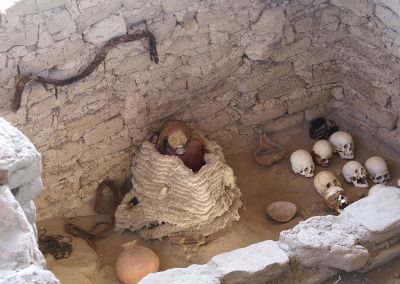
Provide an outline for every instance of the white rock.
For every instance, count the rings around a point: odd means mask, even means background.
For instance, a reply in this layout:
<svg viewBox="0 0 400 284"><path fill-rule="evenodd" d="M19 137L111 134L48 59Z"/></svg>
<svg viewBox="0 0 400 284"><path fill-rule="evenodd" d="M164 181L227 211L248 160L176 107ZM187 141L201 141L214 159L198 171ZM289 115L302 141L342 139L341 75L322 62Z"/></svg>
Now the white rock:
<svg viewBox="0 0 400 284"><path fill-rule="evenodd" d="M278 34L283 33L283 28L286 20L285 15L282 8L278 7L265 10L259 19L252 27L253 32L257 36L263 36L271 34Z"/></svg>
<svg viewBox="0 0 400 284"><path fill-rule="evenodd" d="M20 269L14 273L3 278L0 271L0 284L60 284L60 282L53 273L47 270L44 270L35 265L32 265L25 268Z"/></svg>
<svg viewBox="0 0 400 284"><path fill-rule="evenodd" d="M36 4L37 4L39 10L42 11L51 9L62 6L68 3L68 0L50 0L52 1L44 0L36 0Z"/></svg>
<svg viewBox="0 0 400 284"><path fill-rule="evenodd" d="M248 57L253 60L265 60L269 58L273 53L274 49L273 45L279 38L283 36L283 30L286 20L285 15L282 8L278 7L265 10L261 16L255 24L253 24L252 29L253 32L251 37L252 39L250 43L247 47L245 52Z"/></svg>
<svg viewBox="0 0 400 284"><path fill-rule="evenodd" d="M221 280L224 283L264 283L283 272L288 265L289 261L288 255L281 249L275 241L268 240L263 242L257 243L244 248L239 249L218 255L212 258L209 264L217 267L218 270L222 271L223 276Z"/></svg>
<svg viewBox="0 0 400 284"><path fill-rule="evenodd" d="M9 181L8 186L12 189L16 188L24 184L28 184L29 183L41 175L41 156L27 137L5 120L0 117L0 160L8 166L9 174Z"/></svg>
<svg viewBox="0 0 400 284"><path fill-rule="evenodd" d="M398 15L400 14L400 7L399 0L378 0L378 1L380 4L389 8Z"/></svg>
<svg viewBox="0 0 400 284"><path fill-rule="evenodd" d="M400 33L400 24L399 26L400 21L399 17L391 10L385 7L378 5L377 4L375 11L376 17L377 17L388 27Z"/></svg>
<svg viewBox="0 0 400 284"><path fill-rule="evenodd" d="M24 268L32 265L36 265L40 268L44 268L45 261L43 256L38 249L32 226L29 223L21 207L12 194L7 186L0 186L0 208L2 209L0 212L0 255L1 273L6 274L2 277L9 275L14 274L16 269Z"/></svg>
<svg viewBox="0 0 400 284"><path fill-rule="evenodd" d="M36 209L35 205L33 201L30 201L30 202L23 205L21 205L21 207L23 210L26 217L28 221L31 225L34 225L36 217Z"/></svg>
<svg viewBox="0 0 400 284"><path fill-rule="evenodd" d="M22 46L26 46L31 45L36 43L37 39L37 26L26 26L22 29L19 29L12 32L13 33L2 31L0 33L0 52L4 52L11 48L11 47L20 45Z"/></svg>
<svg viewBox="0 0 400 284"><path fill-rule="evenodd" d="M369 257L368 249L358 244L362 231L358 226L345 221L345 218L340 218L336 216L317 216L301 222L291 230L281 232L279 240L283 249L289 253L295 259L306 267L319 267L323 266L332 268L336 268L347 271L354 271L362 268L368 263Z"/></svg>
<svg viewBox="0 0 400 284"><path fill-rule="evenodd" d="M334 98L338 100L342 100L344 97L344 91L342 87L340 86L336 86L338 87L335 87L331 89L331 93Z"/></svg>
<svg viewBox="0 0 400 284"><path fill-rule="evenodd" d="M67 10L63 9L56 12L50 14L45 20L44 24L45 28L50 34L54 34L62 31L66 29L73 23L73 20L71 16L68 12Z"/></svg>
<svg viewBox="0 0 400 284"><path fill-rule="evenodd" d="M43 188L42 179L39 177L34 179L30 182L22 185L17 188L13 189L12 192L17 200L21 205L24 205L28 203L32 200L41 192Z"/></svg>
<svg viewBox="0 0 400 284"><path fill-rule="evenodd" d="M3 69L5 69L7 65L7 54L5 53L0 53L0 70Z"/></svg>
<svg viewBox="0 0 400 284"><path fill-rule="evenodd" d="M360 200L350 205L344 209L342 215L340 216L347 217L354 223L362 226L367 230L363 239L364 241L377 242L381 242L400 234L400 189L395 187L386 187L375 192L367 197Z"/></svg>
<svg viewBox="0 0 400 284"><path fill-rule="evenodd" d="M372 15L373 13L373 5L370 1L366 0L354 0L350 1L346 0L330 0L330 1L333 5L351 10L355 15L359 16L363 16Z"/></svg>
<svg viewBox="0 0 400 284"><path fill-rule="evenodd" d="M368 193L369 195L373 194L378 191L382 189L387 187L387 185L381 184L376 184L370 188Z"/></svg>
<svg viewBox="0 0 400 284"><path fill-rule="evenodd" d="M84 30L91 25L96 23L106 18L115 13L120 9L123 0L82 0L77 2L77 7L79 7L79 13L80 13L77 17L76 22L80 30Z"/></svg>
<svg viewBox="0 0 400 284"><path fill-rule="evenodd" d="M123 35L127 32L126 26L124 18L114 15L113 15L101 21L86 29L83 33L83 37L85 41L95 44L103 43L115 37Z"/></svg>
<svg viewBox="0 0 400 284"><path fill-rule="evenodd" d="M166 284L199 284L197 283L206 284L220 284L219 278L221 277L221 272L215 267L205 264L207 265L192 265L186 268L176 268L167 270L162 272L150 274L142 279L139 283L142 284L157 284L161 283Z"/></svg>

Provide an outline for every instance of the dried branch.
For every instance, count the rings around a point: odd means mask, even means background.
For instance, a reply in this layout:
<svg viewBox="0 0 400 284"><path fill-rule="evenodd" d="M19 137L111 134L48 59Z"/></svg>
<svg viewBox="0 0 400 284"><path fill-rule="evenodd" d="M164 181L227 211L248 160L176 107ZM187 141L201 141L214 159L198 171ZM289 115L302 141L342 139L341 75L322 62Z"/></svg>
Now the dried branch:
<svg viewBox="0 0 400 284"><path fill-rule="evenodd" d="M22 94L24 90L26 84L31 81L36 82L47 84L51 84L57 86L64 86L78 81L90 75L105 59L109 51L116 46L123 43L135 41L143 38L147 38L149 43L149 47L150 59L157 64L159 61L156 46L156 40L153 34L147 30L140 32L132 33L128 33L122 36L117 37L110 40L101 48L98 50L93 62L89 64L87 68L80 73L72 77L63 80L47 78L39 76L29 75L18 75L16 79L17 82L13 99L12 106L13 111L15 112L19 109L21 104Z"/></svg>

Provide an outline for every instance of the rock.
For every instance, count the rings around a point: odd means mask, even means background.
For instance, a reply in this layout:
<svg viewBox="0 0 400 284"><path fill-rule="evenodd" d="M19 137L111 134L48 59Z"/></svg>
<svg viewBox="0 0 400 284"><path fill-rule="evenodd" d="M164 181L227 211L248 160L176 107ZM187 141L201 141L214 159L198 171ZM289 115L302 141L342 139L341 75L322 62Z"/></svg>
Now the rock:
<svg viewBox="0 0 400 284"><path fill-rule="evenodd" d="M70 28L70 30L71 34L74 30L74 26L73 21L70 14L69 14L67 10L63 9L56 12L50 14L50 16L46 17L44 24L45 30L51 34L53 34L58 33L65 30L65 29Z"/></svg>
<svg viewBox="0 0 400 284"><path fill-rule="evenodd" d="M60 284L60 281L55 277L53 273L47 270L40 269L40 268L34 265L30 265L30 266L20 269L13 274L9 275L5 278L0 279L1 284L39 284Z"/></svg>
<svg viewBox="0 0 400 284"><path fill-rule="evenodd" d="M283 33L283 28L286 20L285 15L282 8L276 7L277 8L266 9L262 14L258 21L252 26L253 33L257 36L264 36L272 34L272 35L279 34Z"/></svg>
<svg viewBox="0 0 400 284"><path fill-rule="evenodd" d="M377 4L375 11L376 17L377 17L388 27L394 30L399 33L400 33L399 16L397 15L391 10L385 7L378 5Z"/></svg>
<svg viewBox="0 0 400 284"><path fill-rule="evenodd" d="M288 265L289 259L285 252L279 248L276 242L272 241L265 241L240 249L235 250L215 256L206 265L192 265L187 268L177 268L158 273L150 274L140 281L140 284L157 284L155 283L178 284L184 283L190 284L205 283L203 284L236 283L264 283L285 271Z"/></svg>
<svg viewBox="0 0 400 284"><path fill-rule="evenodd" d="M34 179L30 182L22 185L12 190L12 192L17 200L21 205L27 204L28 203L36 197L43 189L42 179L39 177Z"/></svg>
<svg viewBox="0 0 400 284"><path fill-rule="evenodd" d="M400 14L400 8L399 1L397 0L378 0L379 4L380 4L389 8L398 15Z"/></svg>
<svg viewBox="0 0 400 284"><path fill-rule="evenodd" d="M9 173L8 187L12 189L16 188L24 184L28 184L41 175L41 157L33 145L24 134L23 134L4 119L0 118L0 158L3 165L7 165Z"/></svg>
<svg viewBox="0 0 400 284"><path fill-rule="evenodd" d="M259 19L252 27L253 35L253 39L250 43L246 48L246 54L250 59L255 60L265 60L272 56L275 51L274 43L278 41L277 37L283 37L283 29L286 19L282 8L277 7L265 10Z"/></svg>
<svg viewBox="0 0 400 284"><path fill-rule="evenodd" d="M346 207L340 217L343 218L348 218L353 223L366 229L363 235L363 242L373 242L375 243L387 240L399 234L400 232L400 189L395 187L386 187L386 188L378 190L372 194Z"/></svg>
<svg viewBox="0 0 400 284"><path fill-rule="evenodd" d="M115 37L123 35L127 32L127 30L124 18L114 15L109 16L111 17L106 18L95 24L86 29L83 33L83 39L88 42L95 44L103 43Z"/></svg>
<svg viewBox="0 0 400 284"><path fill-rule="evenodd" d="M282 273L288 265L289 259L287 255L278 245L275 241L270 240L251 245L247 247L235 250L215 256L211 260L208 264L214 266L223 273L222 283L232 284L235 283L263 283Z"/></svg>
<svg viewBox="0 0 400 284"><path fill-rule="evenodd" d="M330 0L330 1L333 5L351 10L355 15L360 16L365 16L372 15L373 13L373 5L370 1L366 0L355 0L351 1L343 0Z"/></svg>
<svg viewBox="0 0 400 284"><path fill-rule="evenodd" d="M338 86L331 89L331 94L334 98L338 100L342 100L344 97L344 92L342 87Z"/></svg>
<svg viewBox="0 0 400 284"><path fill-rule="evenodd" d="M318 216L299 223L293 229L281 232L279 240L280 246L296 260L306 267L317 267L324 266L332 268L337 268L348 272L357 270L363 268L368 262L369 258L369 254L367 249L359 244L361 236L361 229L356 225L346 222L342 216L338 217L334 216Z"/></svg>
<svg viewBox="0 0 400 284"><path fill-rule="evenodd" d="M0 226L2 229L0 232L0 262L2 266L1 277L0 283L59 283L52 273L44 270L45 262L44 258L38 248L32 226L28 222L23 210L15 199L8 186L0 186L0 208L3 208L0 212ZM36 282L32 280L36 278L44 280L42 282ZM41 272L36 275L35 271Z"/></svg>
<svg viewBox="0 0 400 284"><path fill-rule="evenodd" d="M54 0L50 1L44 0L36 0L36 3L38 7L39 11L49 10L55 8L63 6L67 4L68 2L68 0Z"/></svg>
<svg viewBox="0 0 400 284"><path fill-rule="evenodd" d="M221 276L221 272L215 267L205 264L207 265L192 265L186 268L175 268L167 270L161 273L154 273L150 274L142 279L139 283L142 284L157 284L161 283L170 284L199 284L197 283L206 284L219 284L221 283L219 279Z"/></svg>

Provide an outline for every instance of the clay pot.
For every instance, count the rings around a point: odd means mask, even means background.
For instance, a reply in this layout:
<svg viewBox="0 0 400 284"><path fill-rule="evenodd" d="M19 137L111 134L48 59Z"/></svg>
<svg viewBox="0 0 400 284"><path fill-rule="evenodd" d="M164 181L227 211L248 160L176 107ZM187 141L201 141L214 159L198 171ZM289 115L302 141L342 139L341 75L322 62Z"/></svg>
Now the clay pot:
<svg viewBox="0 0 400 284"><path fill-rule="evenodd" d="M255 160L260 164L264 166L269 166L276 162L280 161L284 156L285 152L285 150L283 147L269 139L265 134L264 134L260 136L260 140L259 145L255 152L254 153Z"/></svg>
<svg viewBox="0 0 400 284"><path fill-rule="evenodd" d="M278 201L269 205L266 210L267 214L274 220L280 222L287 222L291 220L295 215L297 211L297 207L294 203L286 201Z"/></svg>
<svg viewBox="0 0 400 284"><path fill-rule="evenodd" d="M135 284L139 282L142 278L151 273L158 272L159 266L159 259L157 255L150 249L146 247L137 244L136 240L122 245L123 251L118 258L116 264L116 273L118 278L122 283L127 284Z"/></svg>

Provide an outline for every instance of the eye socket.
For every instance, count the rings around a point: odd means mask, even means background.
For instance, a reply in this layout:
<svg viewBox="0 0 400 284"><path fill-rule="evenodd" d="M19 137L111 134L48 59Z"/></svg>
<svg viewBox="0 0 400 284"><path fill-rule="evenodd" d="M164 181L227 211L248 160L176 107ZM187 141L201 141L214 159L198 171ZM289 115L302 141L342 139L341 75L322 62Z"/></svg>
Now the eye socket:
<svg viewBox="0 0 400 284"><path fill-rule="evenodd" d="M327 183L327 188L331 187L331 183Z"/></svg>
<svg viewBox="0 0 400 284"><path fill-rule="evenodd" d="M359 173L359 169L355 169L355 173L358 174Z"/></svg>

